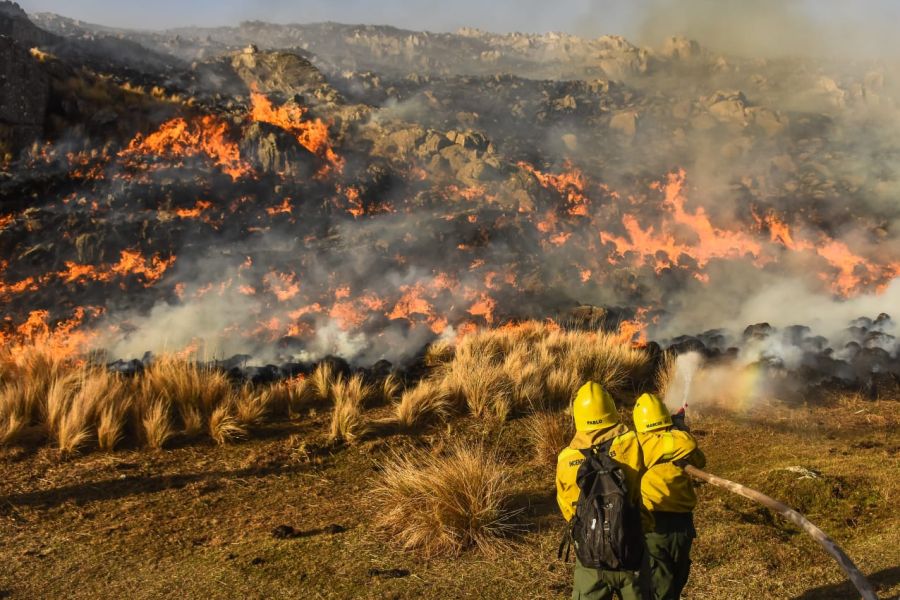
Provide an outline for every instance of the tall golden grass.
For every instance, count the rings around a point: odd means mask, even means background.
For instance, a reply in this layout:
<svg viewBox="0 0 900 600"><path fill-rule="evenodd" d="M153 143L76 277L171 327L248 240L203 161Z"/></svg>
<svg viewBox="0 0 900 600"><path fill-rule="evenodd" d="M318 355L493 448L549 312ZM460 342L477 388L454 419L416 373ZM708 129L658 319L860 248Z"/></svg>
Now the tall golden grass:
<svg viewBox="0 0 900 600"><path fill-rule="evenodd" d="M323 361L310 376L262 386L237 386L220 370L171 356L159 357L141 373L130 378L109 372L101 365L67 359L39 347L0 349L0 445L16 443L28 430L42 430L45 438L66 454L92 448L109 451L127 443L163 449L173 438L206 438L221 444L245 437L255 427L272 418L296 416L302 408L324 402L333 405L328 434L333 441L353 443L372 429L364 411L368 402L392 406L395 423L407 431L460 413L500 423L512 416L540 411L555 412L569 405L577 387L587 380L598 381L615 394L646 374L648 355L603 332L571 332L532 321L512 328L479 331L461 338L454 346L440 341L428 349L425 361L432 366L429 375L406 390L394 374L371 385L358 376L337 375L331 363Z"/></svg>
<svg viewBox="0 0 900 600"><path fill-rule="evenodd" d="M127 440L156 449L162 448L177 435L192 438L205 435L216 443L223 444L243 437L248 429L275 415L291 416L313 397L311 386L303 379L292 379L265 386L236 386L220 371L188 361L166 356L158 358L141 374L129 378L110 372L103 366L80 361L62 359L38 347L24 347L14 353L0 350L0 446L14 443L30 428L36 428L63 453L73 453L92 446L107 452L114 449Z"/></svg>
<svg viewBox="0 0 900 600"><path fill-rule="evenodd" d="M421 551L426 556L452 554L457 555L468 548L476 548L490 556L503 546L503 536L514 529L511 521L516 512L509 507L513 490L509 472L494 452L481 446L456 443L445 456L427 452L396 455L384 466L380 482L373 488L372 497L377 525L390 534L404 549Z"/></svg>
<svg viewBox="0 0 900 600"><path fill-rule="evenodd" d="M399 402L395 403L394 410L396 420L403 429L412 429L426 424L434 420L444 420L453 412L453 405L447 392L437 380L427 379L415 387L405 390L401 396Z"/></svg>
<svg viewBox="0 0 900 600"><path fill-rule="evenodd" d="M222 445L239 438L243 437L246 433L246 429L238 420L235 415L235 411L232 405L224 403L215 408L210 416L209 423L209 435L217 444Z"/></svg>
<svg viewBox="0 0 900 600"><path fill-rule="evenodd" d="M655 374L655 388L660 398L665 398L670 387L675 380L677 369L677 355L673 352L669 351L664 354Z"/></svg>
<svg viewBox="0 0 900 600"><path fill-rule="evenodd" d="M479 331L461 338L452 353L442 341L426 353L426 363L433 366L431 374L411 390L407 390L400 402L395 405L395 418L402 425L410 427L446 416L456 410L464 410L475 416L506 420L510 415L530 413L534 406L544 410L559 409L568 406L579 386L590 380L599 382L614 394L625 390L631 384L647 375L649 360L647 353L621 341L616 335L602 332L565 331L545 323L529 322L515 327Z"/></svg>
<svg viewBox="0 0 900 600"><path fill-rule="evenodd" d="M163 398L159 398L145 403L138 415L142 429L144 439L147 446L153 449L161 449L174 433L171 422L171 404L169 400Z"/></svg>
<svg viewBox="0 0 900 600"><path fill-rule="evenodd" d="M196 435L202 431L216 409L223 404L231 401L234 393L233 386L224 373L192 362L169 356L163 356L154 361L145 371L137 381L135 392L137 396L147 402L160 398L168 401L175 412L173 416L179 420L183 431L190 435Z"/></svg>
<svg viewBox="0 0 900 600"><path fill-rule="evenodd" d="M555 464L557 456L560 450L568 445L574 433L574 424L571 416L563 412L541 411L527 417L524 421L524 432L533 449L535 462L542 464Z"/></svg>
<svg viewBox="0 0 900 600"><path fill-rule="evenodd" d="M336 378L331 364L327 362L323 362L317 366L309 378L309 384L312 397L319 401L326 402L333 400L332 388Z"/></svg>
<svg viewBox="0 0 900 600"><path fill-rule="evenodd" d="M346 379L338 377L331 383L330 392L334 402L334 406L329 431L329 438L334 441L354 442L369 430L369 423L363 415L364 402L373 394L372 388L364 383L362 377L358 374Z"/></svg>

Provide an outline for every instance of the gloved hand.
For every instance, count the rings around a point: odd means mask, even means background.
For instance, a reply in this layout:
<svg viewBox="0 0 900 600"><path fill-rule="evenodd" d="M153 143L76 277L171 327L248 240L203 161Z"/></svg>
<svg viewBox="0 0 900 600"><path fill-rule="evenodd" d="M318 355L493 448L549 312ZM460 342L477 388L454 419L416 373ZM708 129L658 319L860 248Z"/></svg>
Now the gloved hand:
<svg viewBox="0 0 900 600"><path fill-rule="evenodd" d="M673 428L683 431L689 432L689 429L686 424L686 416L685 409L683 406L679 411L672 416Z"/></svg>

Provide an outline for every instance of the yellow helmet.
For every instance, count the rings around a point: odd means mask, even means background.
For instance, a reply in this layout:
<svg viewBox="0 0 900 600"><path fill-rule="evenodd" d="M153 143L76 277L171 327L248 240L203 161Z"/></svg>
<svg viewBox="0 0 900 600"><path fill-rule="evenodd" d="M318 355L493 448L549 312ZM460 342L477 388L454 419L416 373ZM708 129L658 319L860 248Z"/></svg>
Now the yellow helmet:
<svg viewBox="0 0 900 600"><path fill-rule="evenodd" d="M573 414L577 432L585 432L603 429L620 422L620 418L613 399L610 395L600 384L593 382L588 382L579 389L576 395L573 406Z"/></svg>
<svg viewBox="0 0 900 600"><path fill-rule="evenodd" d="M638 432L642 433L668 427L672 425L672 418L665 404L655 394L644 393L636 401L633 411L633 418L635 427Z"/></svg>

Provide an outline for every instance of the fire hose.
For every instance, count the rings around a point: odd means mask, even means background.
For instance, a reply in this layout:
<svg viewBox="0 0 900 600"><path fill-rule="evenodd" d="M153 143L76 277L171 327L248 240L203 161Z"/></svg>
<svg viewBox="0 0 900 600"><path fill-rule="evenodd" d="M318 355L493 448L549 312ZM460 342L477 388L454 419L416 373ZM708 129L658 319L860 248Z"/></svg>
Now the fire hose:
<svg viewBox="0 0 900 600"><path fill-rule="evenodd" d="M684 467L685 472L698 479L754 501L779 514L801 528L830 554L831 554L856 588L864 600L878 600L870 583L847 555L832 539L800 513L792 509L786 505L760 492L737 483L708 473L690 465Z"/></svg>

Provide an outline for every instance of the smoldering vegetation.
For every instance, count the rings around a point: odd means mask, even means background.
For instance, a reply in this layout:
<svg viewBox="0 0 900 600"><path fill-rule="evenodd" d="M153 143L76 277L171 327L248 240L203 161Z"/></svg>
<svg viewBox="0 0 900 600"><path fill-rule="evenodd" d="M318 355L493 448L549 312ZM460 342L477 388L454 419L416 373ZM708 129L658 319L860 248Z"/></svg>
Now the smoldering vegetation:
<svg viewBox="0 0 900 600"><path fill-rule="evenodd" d="M827 54L748 56L748 48L710 46L685 37L668 37L643 47L616 35L590 38L562 34L422 33L377 26L244 24L228 28L126 33L49 15L27 15L6 3L7 52L21 74L10 80L23 103L4 133L2 298L9 317L2 326L7 343L45 343L66 355L100 348L110 360L141 358L145 352L180 353L205 361L284 366L339 355L359 367L385 359L405 367L418 363L427 344L510 322L550 318L566 327L596 329L677 350L688 347L740 367L765 363L772 373L800 373L803 383L854 386L873 396L896 383L898 353L893 320L857 326L854 319L875 319L896 305L900 252L896 229L896 67L891 61ZM773 332L764 344L742 332L765 322Z"/></svg>
<svg viewBox="0 0 900 600"><path fill-rule="evenodd" d="M220 478L266 477L267 492L283 484L290 490L260 508L255 486L216 527L245 533L249 506L268 516L295 502L300 485L318 510L338 515L350 497L359 531L337 548L367 558L386 541L444 568L443 555L489 565L521 560L542 584L568 585L568 573L548 571L541 553L558 542L549 482L556 454L572 437L571 396L589 378L609 387L626 417L631 400L644 390L660 392L674 410L687 401L695 432L723 474L781 495L849 538L866 533L871 565L891 567L894 478L889 467L896 416L891 408L900 375L894 308L898 301L896 67L890 62L833 56L740 56L681 36L642 46L620 37L581 38L564 34L421 33L375 26L244 24L229 28L130 33L22 11L7 2L0 5L0 49L8 70L0 117L0 300L5 308L0 359L0 446L21 465L43 470L51 458L73 468L108 462L240 456L227 472L125 479L107 464L115 493L145 488L165 495L171 478L203 505L202 533ZM697 590L715 598L736 580L765 596L821 583L813 557L782 543L796 532L703 488L699 522ZM27 475L15 475L14 511L74 494L103 497L90 486L44 492ZM263 571L264 559L241 556L240 586ZM205 543L180 512L177 530L191 550ZM312 567L297 586L330 585ZM331 545L321 544L296 559L320 561ZM877 466L858 476L847 473L863 463Z"/></svg>

